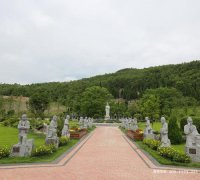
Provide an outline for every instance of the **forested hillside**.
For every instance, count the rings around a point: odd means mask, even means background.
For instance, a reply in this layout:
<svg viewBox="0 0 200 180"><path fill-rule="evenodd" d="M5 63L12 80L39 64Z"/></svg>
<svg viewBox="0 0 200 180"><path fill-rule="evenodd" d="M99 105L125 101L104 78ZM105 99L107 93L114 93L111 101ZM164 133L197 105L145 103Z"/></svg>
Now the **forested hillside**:
<svg viewBox="0 0 200 180"><path fill-rule="evenodd" d="M73 105L79 98L82 93L87 88L95 85L104 87L108 89L112 95L116 98L123 98L127 100L136 99L142 96L143 92L147 89L153 89L161 87L173 87L182 92L183 96L191 96L200 101L200 61L192 61L194 62L180 64L176 65L169 65L153 67L141 69L124 69L119 71L115 73L102 75L89 78L82 79L77 81L65 82L56 82L37 84L25 85L13 84L15 85L4 84L0 84L0 95L11 96L24 96L28 97L37 92L45 92L49 97L52 101L58 101L64 104Z"/></svg>

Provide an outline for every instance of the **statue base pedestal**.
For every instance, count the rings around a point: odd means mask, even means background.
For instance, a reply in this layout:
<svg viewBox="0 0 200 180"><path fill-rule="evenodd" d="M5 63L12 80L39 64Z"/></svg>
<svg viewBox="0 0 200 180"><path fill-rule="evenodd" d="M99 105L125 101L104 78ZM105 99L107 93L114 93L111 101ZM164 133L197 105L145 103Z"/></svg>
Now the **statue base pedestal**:
<svg viewBox="0 0 200 180"><path fill-rule="evenodd" d="M26 141L26 143L21 144L17 144L12 147L11 154L12 157L26 157L31 155L32 150L34 146L33 139L30 139Z"/></svg>
<svg viewBox="0 0 200 180"><path fill-rule="evenodd" d="M191 160L194 162L200 162L200 146L193 146L191 147L185 147L185 151L188 156L190 156Z"/></svg>
<svg viewBox="0 0 200 180"><path fill-rule="evenodd" d="M144 138L147 139L155 139L155 135L153 134L144 134Z"/></svg>
<svg viewBox="0 0 200 180"><path fill-rule="evenodd" d="M168 138L168 142L167 143L161 142L161 146L159 147L170 147L171 145L171 143L169 139Z"/></svg>
<svg viewBox="0 0 200 180"><path fill-rule="evenodd" d="M59 144L59 138L57 137L55 138L47 138L45 142L46 145L50 145L51 144L55 145L56 148L58 148Z"/></svg>
<svg viewBox="0 0 200 180"><path fill-rule="evenodd" d="M110 116L105 116L104 120L110 120Z"/></svg>

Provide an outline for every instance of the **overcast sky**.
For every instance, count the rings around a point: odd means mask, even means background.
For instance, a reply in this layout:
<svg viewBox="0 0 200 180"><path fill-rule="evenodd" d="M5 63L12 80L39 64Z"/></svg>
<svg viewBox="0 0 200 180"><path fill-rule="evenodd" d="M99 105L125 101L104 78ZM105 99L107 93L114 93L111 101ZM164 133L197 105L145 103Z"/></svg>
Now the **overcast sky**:
<svg viewBox="0 0 200 180"><path fill-rule="evenodd" d="M187 62L200 59L200 0L92 0L0 0L0 82L5 83L19 83L23 84L40 82L61 81L68 81L116 71L120 69L133 67L140 68L158 65Z"/></svg>

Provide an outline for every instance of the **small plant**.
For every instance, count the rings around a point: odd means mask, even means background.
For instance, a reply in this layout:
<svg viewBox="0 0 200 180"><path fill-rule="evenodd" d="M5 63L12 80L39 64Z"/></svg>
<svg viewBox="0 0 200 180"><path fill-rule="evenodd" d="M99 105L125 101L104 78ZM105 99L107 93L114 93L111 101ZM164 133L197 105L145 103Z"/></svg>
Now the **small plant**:
<svg viewBox="0 0 200 180"><path fill-rule="evenodd" d="M69 142L70 138L65 136L61 136L63 137L60 137L59 142L59 146L64 146L65 145Z"/></svg>
<svg viewBox="0 0 200 180"><path fill-rule="evenodd" d="M154 150L157 150L161 144L161 142L157 140L151 139L144 139L143 142L145 144L149 147Z"/></svg>
<svg viewBox="0 0 200 180"><path fill-rule="evenodd" d="M9 156L10 154L9 148L6 146L2 146L4 147L0 147L0 159L4 158Z"/></svg>
<svg viewBox="0 0 200 180"><path fill-rule="evenodd" d="M56 152L57 149L56 149L55 145L51 144L52 145L42 145L37 148L32 152L32 156L41 156L53 154L55 152Z"/></svg>

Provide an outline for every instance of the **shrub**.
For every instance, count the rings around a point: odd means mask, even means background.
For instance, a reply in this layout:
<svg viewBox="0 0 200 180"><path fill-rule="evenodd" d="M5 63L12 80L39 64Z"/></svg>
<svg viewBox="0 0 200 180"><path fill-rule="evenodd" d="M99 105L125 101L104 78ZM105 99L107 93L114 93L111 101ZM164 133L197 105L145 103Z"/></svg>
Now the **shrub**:
<svg viewBox="0 0 200 180"><path fill-rule="evenodd" d="M191 160L189 156L184 153L179 153L179 152L175 154L173 158L174 161L184 163L190 163Z"/></svg>
<svg viewBox="0 0 200 180"><path fill-rule="evenodd" d="M158 149L158 153L162 156L173 161L183 163L187 163L191 162L191 160L189 156L184 153L182 153L178 151L171 147L159 147Z"/></svg>
<svg viewBox="0 0 200 180"><path fill-rule="evenodd" d="M174 155L175 157L176 150L174 148L170 147L159 147L158 149L158 153L162 156L169 159L173 160Z"/></svg>
<svg viewBox="0 0 200 180"><path fill-rule="evenodd" d="M168 127L169 129L169 138L172 144L181 144L183 140L182 137L182 135L180 131L180 128L178 127L177 120L176 116L172 115L170 118Z"/></svg>
<svg viewBox="0 0 200 180"><path fill-rule="evenodd" d="M15 117L10 117L12 118L6 118L3 122L2 124L5 126L13 127L17 127L16 123L17 125L19 121L19 119Z"/></svg>
<svg viewBox="0 0 200 180"><path fill-rule="evenodd" d="M193 124L196 125L198 133L199 131L200 133L200 117L192 117L193 121ZM180 124L181 130L184 131L184 127L187 123L187 118L189 117L185 117L181 119Z"/></svg>
<svg viewBox="0 0 200 180"><path fill-rule="evenodd" d="M2 146L4 147L0 147L0 159L7 157L10 155L10 151L8 147L6 146Z"/></svg>
<svg viewBox="0 0 200 180"><path fill-rule="evenodd" d="M55 145L51 144L52 145L42 145L37 148L32 152L32 156L41 156L53 154L57 149L56 149Z"/></svg>
<svg viewBox="0 0 200 180"><path fill-rule="evenodd" d="M154 150L157 150L160 145L161 145L161 142L153 139L144 139L143 142L145 144L149 147Z"/></svg>
<svg viewBox="0 0 200 180"><path fill-rule="evenodd" d="M65 145L69 142L70 138L65 136L61 136L63 137L60 137L59 142L59 146L64 146Z"/></svg>

